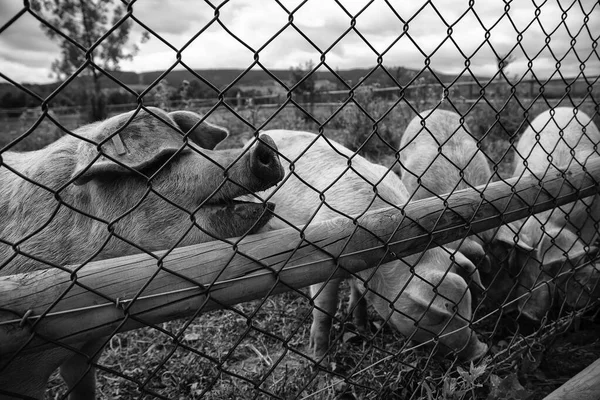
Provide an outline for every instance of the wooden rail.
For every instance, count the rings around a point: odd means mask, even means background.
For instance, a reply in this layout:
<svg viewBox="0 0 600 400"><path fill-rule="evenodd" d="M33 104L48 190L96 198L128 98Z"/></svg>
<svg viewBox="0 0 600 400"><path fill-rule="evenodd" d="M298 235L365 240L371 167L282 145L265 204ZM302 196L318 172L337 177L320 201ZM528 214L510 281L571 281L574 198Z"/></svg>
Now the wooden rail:
<svg viewBox="0 0 600 400"><path fill-rule="evenodd" d="M403 213L392 207L371 212L360 219L360 228L349 219L340 218L311 226L304 231L304 240L294 228L246 237L238 242L235 250L229 243L213 242L176 249L164 257L161 269L156 259L148 255L136 255L89 263L73 274L51 269L0 278L0 355L38 351L54 346L45 339L70 344L144 326L215 309L323 281L332 275L343 276L395 257L382 246L382 241L390 244L388 249L403 257L422 251L434 242L439 245L453 241L468 234L477 233L599 192L600 160L592 160L586 167L586 172L575 166L564 174L552 173L542 182L532 176L490 184L482 194L477 190L466 190L454 193L447 199L431 198L407 204ZM471 222L468 230L464 220ZM100 292L101 296L88 289Z"/></svg>
<svg viewBox="0 0 600 400"><path fill-rule="evenodd" d="M544 398L544 400L569 400L573 399L580 400L596 400L600 399L600 359L598 359L576 375L553 392Z"/></svg>

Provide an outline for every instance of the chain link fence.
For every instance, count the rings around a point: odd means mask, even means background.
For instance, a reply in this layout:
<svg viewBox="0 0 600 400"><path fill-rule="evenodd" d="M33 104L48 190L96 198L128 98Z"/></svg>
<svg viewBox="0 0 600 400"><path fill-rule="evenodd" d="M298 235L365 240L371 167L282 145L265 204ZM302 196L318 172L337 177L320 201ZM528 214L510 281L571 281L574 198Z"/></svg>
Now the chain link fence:
<svg viewBox="0 0 600 400"><path fill-rule="evenodd" d="M142 0L126 2L110 29L87 44L77 42L49 23L43 9L28 1L0 27L0 40L20 19L32 17L80 53L81 64L46 95L41 88L20 83L0 69L4 90L24 93L40 105L23 110L3 110L0 143L0 325L0 394L24 398L90 398L94 394L100 398L336 398L461 399L542 398L578 371L573 358L590 363L599 357L597 239L600 216L594 188L572 177L594 176L600 124L598 97L598 2L581 1L534 4L532 20L515 22L509 1L497 21L482 20L473 0L450 20L437 2L427 1L405 16L393 2L381 2L385 19L393 18L398 26L393 43L381 51L372 46L358 23L374 2L352 10L340 0L326 5L339 13L343 32L325 48L294 21L308 1L293 5L273 0L284 16L280 29L258 47L236 35L220 16L236 2L208 3L213 14L181 48L170 44L135 13ZM94 57L101 43L131 21L169 48L178 60L147 83L124 85L122 73L104 68ZM248 67L219 86L184 62L181 52L216 26L254 56ZM86 105L63 107L59 95L85 86L86 73L92 70L106 82L104 96L117 91L130 97L125 106L113 106L108 120L85 125ZM289 30L302 37L319 61L285 75L265 67L264 49ZM327 63L336 46L351 34L370 49L373 68L352 79ZM424 60L423 69L411 72L383 64L400 40L412 42ZM429 65L443 42L453 43L464 60L464 69L453 76L438 73ZM411 30L424 12L433 13L447 36L435 47L421 45ZM478 22L484 33L472 53L463 51L452 33L466 17ZM275 95L242 95L234 90L256 70L282 92ZM484 79L471 72L474 57L481 48L489 49L497 59L497 70ZM489 37L501 19L512 23L516 40L501 52ZM522 203L519 216L496 199L523 199L525 183L542 193ZM535 24L543 33L542 51L527 51L522 36ZM562 55L553 49L552 37L561 28L569 34L571 50ZM176 99L167 93L176 67L186 71ZM547 53L555 57L551 74L538 75L534 67ZM522 76L510 76L505 67L517 58L528 67ZM542 15L547 8L562 15L557 26L544 26ZM578 72L568 76L561 71L569 53L577 58ZM467 195L474 214L485 208L504 217L474 216L463 211ZM209 95L194 98L189 78L209 87ZM327 75L338 87L318 89L314 81ZM563 181L553 193L549 181ZM576 42L592 44L584 50Z"/></svg>

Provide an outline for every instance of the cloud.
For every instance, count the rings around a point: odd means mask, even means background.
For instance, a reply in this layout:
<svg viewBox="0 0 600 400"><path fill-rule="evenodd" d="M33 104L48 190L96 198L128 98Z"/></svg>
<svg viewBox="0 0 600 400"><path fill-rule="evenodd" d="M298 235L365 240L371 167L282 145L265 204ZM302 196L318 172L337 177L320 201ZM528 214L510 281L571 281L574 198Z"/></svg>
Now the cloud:
<svg viewBox="0 0 600 400"><path fill-rule="evenodd" d="M168 34L174 37L188 33L207 23L212 18L213 10L209 5L203 2L195 2L191 3L185 0L173 0L166 2L162 0L144 0L135 3L133 9L133 15L150 29L162 35ZM143 29L138 25L134 30L141 31Z"/></svg>
<svg viewBox="0 0 600 400"><path fill-rule="evenodd" d="M380 55L384 65L420 69L429 64L432 69L442 72L459 74L466 69L465 60L473 73L491 75L497 71L497 57L513 53L516 60L507 68L511 74L520 75L529 74L531 69L542 77L556 73L556 59L560 60L560 73L577 75L584 59L586 74L597 75L599 60L592 46L597 37L600 8L594 0L546 2L538 10L533 2L475 2L472 8L462 0L447 0L433 4L425 1L397 2L348 0L338 3L310 0L298 8L301 0L284 0L279 3L239 0L211 5L206 2L144 0L134 3L132 15L153 32L151 39L142 45L135 59L122 64L123 70L146 71L166 69L177 63L177 51L181 50L181 60L192 68L246 68L253 64L256 56L266 68L285 69L308 61L319 62L322 56L333 70L375 66ZM59 56L58 47L44 35L35 19L27 14L0 34L0 71L18 81L48 81L50 63ZM15 2L0 2L0 27L22 8ZM129 44L137 43L144 28L135 22ZM47 63L46 72L43 67L44 59Z"/></svg>

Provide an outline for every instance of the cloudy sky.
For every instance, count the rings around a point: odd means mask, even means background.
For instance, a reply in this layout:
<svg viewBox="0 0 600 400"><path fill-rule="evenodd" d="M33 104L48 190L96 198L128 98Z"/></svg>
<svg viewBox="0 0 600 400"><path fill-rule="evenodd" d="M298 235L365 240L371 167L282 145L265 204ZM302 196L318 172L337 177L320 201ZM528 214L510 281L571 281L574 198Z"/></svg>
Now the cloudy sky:
<svg viewBox="0 0 600 400"><path fill-rule="evenodd" d="M531 67L538 76L546 77L556 72L556 59L560 60L560 72L568 77L578 74L584 61L586 76L600 74L600 57L591 44L600 37L600 6L596 0L534 0L505 1L497 0L478 0L470 11L467 0L408 1L392 0L338 0L344 8L333 0L309 0L293 13L293 23L313 44L291 26L286 27L290 14L302 0L281 0L283 7L270 0L230 0L218 8L218 21L214 21L215 9L208 2L187 0L138 0L133 7L135 16L157 34L179 50L199 32L204 31L182 51L182 60L195 69L224 68L245 68L252 64L257 50L260 62L266 67L284 69L310 61L318 62L323 51L326 63L333 68L344 69L375 66L380 51L384 65L420 69L425 66L427 55L431 55L430 66L435 70L448 73L460 73L465 67L465 56L470 58L470 68L475 74L491 75L498 69L493 50L503 55L512 50L515 60L507 72L516 76L523 75L531 58ZM44 35L37 20L27 12L11 24L6 25L23 7L19 0L0 1L0 72L18 82L51 82L50 64L59 56L58 46ZM177 61L175 52L152 34L151 39L141 45L136 59L122 63L122 69L137 72L167 69ZM134 22L130 43L138 42L144 28ZM343 35L351 26L351 18L348 14L356 16L355 30ZM215 7L222 0L210 0ZM408 28L404 34L405 25L401 20L408 21ZM486 29L490 33L486 43ZM452 33L448 39L449 25Z"/></svg>

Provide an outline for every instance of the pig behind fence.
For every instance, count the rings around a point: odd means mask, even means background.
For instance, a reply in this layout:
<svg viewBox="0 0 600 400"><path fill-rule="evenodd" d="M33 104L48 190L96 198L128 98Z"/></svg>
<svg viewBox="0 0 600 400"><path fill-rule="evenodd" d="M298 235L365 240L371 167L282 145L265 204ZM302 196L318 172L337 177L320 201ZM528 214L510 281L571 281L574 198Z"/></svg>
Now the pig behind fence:
<svg viewBox="0 0 600 400"><path fill-rule="evenodd" d="M523 222L521 228L522 235L527 237L537 253L537 274L529 283L529 288L552 279L542 291L552 292L556 283L558 295L571 307L579 308L588 304L592 300L597 300L600 295L600 269L592 262L597 252L597 248L593 246L598 239L598 226L600 222L600 208L599 195L581 199L564 206L532 216ZM566 107L560 107L543 112L536 117L522 135L516 147L513 176L532 173L541 179L548 173L560 171L577 164L584 166L589 159L598 156L600 141L600 132L590 117L581 111ZM543 309L537 316L543 316Z"/></svg>
<svg viewBox="0 0 600 400"><path fill-rule="evenodd" d="M486 289L483 297L494 306L503 308L505 312L516 311L532 320L539 321L550 307L552 300L548 287L552 285L551 276L540 274L541 260L550 266L561 262L563 258L560 248L565 248L567 242L576 243L572 237L551 229L546 233L558 236L554 244L547 240L541 240L540 226L533 232L533 217L528 224L515 223L455 242L452 247L458 248L475 262L480 269ZM439 110L428 110L413 119L407 128L401 140L401 160L404 168L403 176L417 199L434 195L450 194L457 190L488 184L493 179L486 157L480 149L461 116L451 111ZM567 249L572 249L570 254L574 257L582 252L581 245L570 245Z"/></svg>
<svg viewBox="0 0 600 400"><path fill-rule="evenodd" d="M273 141L264 134L252 149L214 151L213 148L228 135L225 129L206 123L195 113L184 111L168 113L156 108L146 108L83 127L40 150L25 153L1 152L0 172L0 275L8 275L57 266L82 264L88 261L168 248L246 234L263 226L270 219L263 204L232 201L238 196L266 189L279 181L283 175ZM70 391L70 399L91 399L95 397L94 361L98 359L105 340L101 340L79 345L76 352L59 347L44 352L0 360L0 396L12 392L41 399L50 375L59 366Z"/></svg>
<svg viewBox="0 0 600 400"><path fill-rule="evenodd" d="M537 116L522 135L517 144L514 162L514 176L519 176L524 173L531 173L541 179L549 173L566 169L571 165L585 165L587 160L599 156L600 132L590 117L581 111L566 107L560 107L543 112ZM563 226L576 233L587 245L592 245L598 237L598 228L600 224L600 208L599 195L585 198L547 213L556 224Z"/></svg>
<svg viewBox="0 0 600 400"><path fill-rule="evenodd" d="M450 194L457 190L471 188L491 182L491 172L484 153L479 149L475 141L468 131L468 128L459 115L453 112L444 110L426 110L410 122L401 138L400 149L400 158L402 166L402 179L411 194L411 199L417 200L429 197ZM458 248L482 269L489 269L489 259L486 255L482 241L474 236L446 245L452 248Z"/></svg>
<svg viewBox="0 0 600 400"><path fill-rule="evenodd" d="M470 326L471 312L471 295L465 279L479 281L474 265L460 253L456 253L456 263L451 262L448 250L435 248L428 251L358 273L352 285L350 308L353 312L357 326L363 330L367 328L365 299L370 301L379 314L407 337L423 342L438 337L443 351L455 351L462 358L467 360L479 357L487 350L487 346L479 341ZM279 186L264 193L264 198L276 204L276 216L268 222L262 230L278 229L328 220L335 217L360 215L370 209L404 204L407 200L407 193L401 180L392 172L381 166L373 164L333 141L318 137L310 133L278 130L266 132L275 142L288 175ZM310 337L310 349L315 359L320 360L328 351L332 317L337 310L339 279L320 285L314 285L311 290L315 305Z"/></svg>
<svg viewBox="0 0 600 400"><path fill-rule="evenodd" d="M492 175L485 155L471 134L463 118L455 112L435 109L422 112L409 123L401 139L400 148L403 181L407 183L407 187L416 200L432 196L452 195L457 190L472 188L491 183ZM458 249L473 261L481 272L483 281L487 288L484 296L496 306L501 306L510 300L512 288L518 284L500 264L508 255L508 249L515 246L511 229L505 225L500 228L461 239L446 246ZM490 252L490 247L500 247L503 251ZM521 251L523 244L522 240L517 246Z"/></svg>
<svg viewBox="0 0 600 400"><path fill-rule="evenodd" d="M403 167L402 172L402 179L409 191L413 191L415 200L433 196L437 196L466 188L470 188L491 182L492 175L485 154L480 149L461 116L454 112L436 109L424 111L410 122L401 138L400 149L400 159Z"/></svg>

